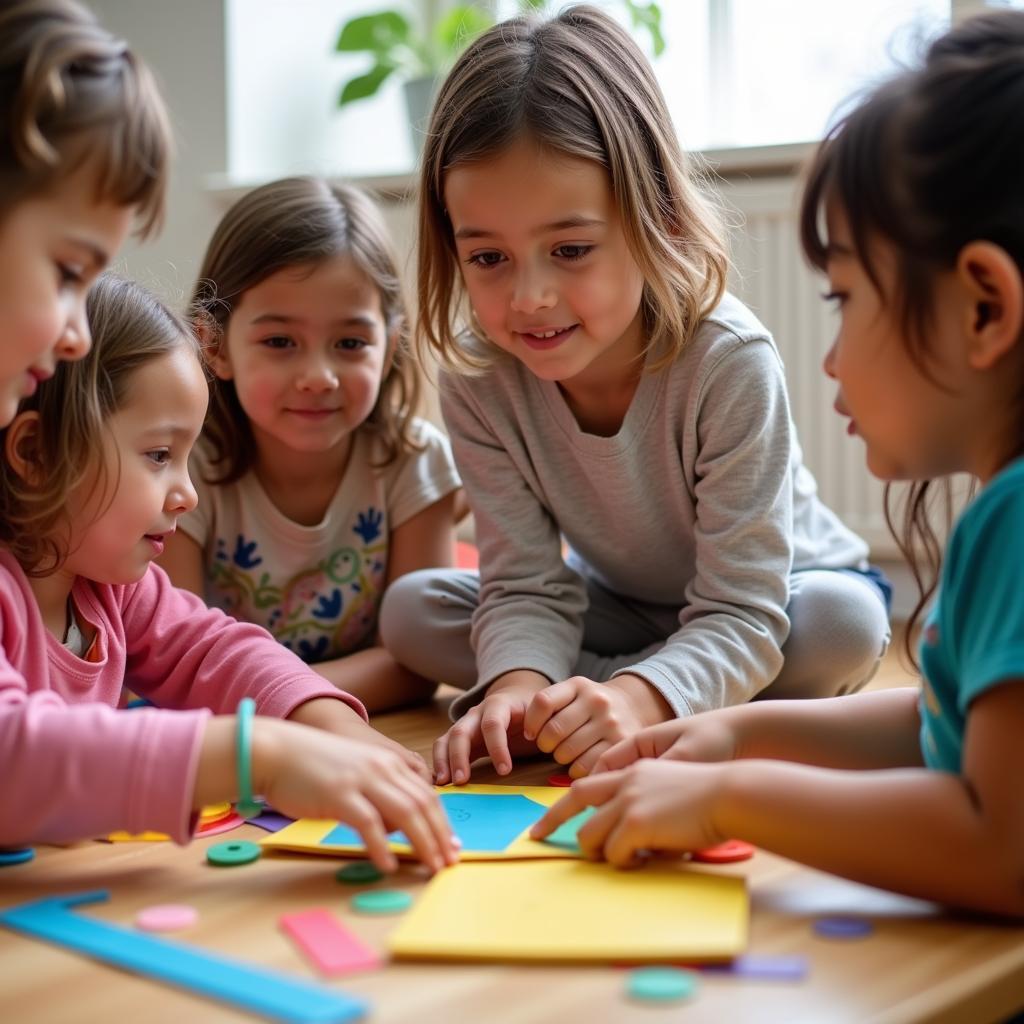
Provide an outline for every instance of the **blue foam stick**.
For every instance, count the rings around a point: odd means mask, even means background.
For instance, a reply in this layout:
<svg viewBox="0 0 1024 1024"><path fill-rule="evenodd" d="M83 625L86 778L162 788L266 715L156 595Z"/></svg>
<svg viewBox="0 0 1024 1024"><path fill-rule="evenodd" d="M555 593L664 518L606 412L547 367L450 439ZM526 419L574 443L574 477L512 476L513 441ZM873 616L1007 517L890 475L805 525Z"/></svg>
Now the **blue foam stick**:
<svg viewBox="0 0 1024 1024"><path fill-rule="evenodd" d="M195 992L289 1024L331 1024L363 1018L369 1007L364 1001L326 987L201 950L176 941L153 936L70 912L72 907L106 901L110 895L104 889L34 901L0 912L0 924L13 930L166 983L177 985Z"/></svg>

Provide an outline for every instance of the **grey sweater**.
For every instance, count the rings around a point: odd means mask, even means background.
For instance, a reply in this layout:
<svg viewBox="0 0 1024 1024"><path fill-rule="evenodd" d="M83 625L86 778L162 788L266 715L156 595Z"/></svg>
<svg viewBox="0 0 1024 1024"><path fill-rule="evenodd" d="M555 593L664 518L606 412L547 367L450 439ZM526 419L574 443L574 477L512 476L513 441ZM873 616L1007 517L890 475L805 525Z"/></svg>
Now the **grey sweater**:
<svg viewBox="0 0 1024 1024"><path fill-rule="evenodd" d="M557 682L570 676L580 648L587 597L585 576L625 598L678 608L678 627L658 652L621 671L644 676L666 699L677 716L748 700L777 675L789 626L786 614L789 573L799 569L863 566L868 547L817 499L814 479L804 466L788 404L782 363L769 333L740 301L726 295L681 354L666 370L643 374L619 432L610 438L582 432L555 382L539 380L514 358L503 357L482 377L442 375L442 408L459 470L475 515L481 570L480 603L471 625L480 689L511 669L532 669ZM563 560L562 537L571 550Z"/></svg>

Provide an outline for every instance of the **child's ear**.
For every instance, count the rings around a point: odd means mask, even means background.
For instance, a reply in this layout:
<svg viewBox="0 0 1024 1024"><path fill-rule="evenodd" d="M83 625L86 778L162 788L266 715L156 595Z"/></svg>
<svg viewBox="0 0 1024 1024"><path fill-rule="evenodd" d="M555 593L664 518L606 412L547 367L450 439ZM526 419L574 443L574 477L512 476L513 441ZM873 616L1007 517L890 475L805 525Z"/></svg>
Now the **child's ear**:
<svg viewBox="0 0 1024 1024"><path fill-rule="evenodd" d="M39 432L39 413L34 410L19 414L6 430L4 438L4 456L7 462L19 477L30 484L38 480L39 468L38 438Z"/></svg>
<svg viewBox="0 0 1024 1024"><path fill-rule="evenodd" d="M218 379L229 380L234 376L227 352L225 332L210 316L200 315L193 322L194 331L200 343L204 361Z"/></svg>
<svg viewBox="0 0 1024 1024"><path fill-rule="evenodd" d="M976 241L964 246L958 257L956 270L960 282L966 289L970 304L967 314L968 362L973 369L984 370L992 368L1019 342L1024 331L1024 283L1020 269L1010 255L1001 247L990 242Z"/></svg>

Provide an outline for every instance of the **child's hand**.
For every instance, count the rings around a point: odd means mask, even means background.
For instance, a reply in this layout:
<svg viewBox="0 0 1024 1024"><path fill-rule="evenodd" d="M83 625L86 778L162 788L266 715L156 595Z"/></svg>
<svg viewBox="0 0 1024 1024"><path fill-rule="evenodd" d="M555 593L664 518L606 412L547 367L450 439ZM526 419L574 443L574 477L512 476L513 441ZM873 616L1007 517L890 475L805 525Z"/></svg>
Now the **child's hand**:
<svg viewBox="0 0 1024 1024"><path fill-rule="evenodd" d="M609 748L599 757L593 768L593 774L625 768L639 759L656 758L679 761L712 762L728 761L735 758L738 747L738 735L733 726L734 717L726 710L706 712L692 717L676 719L646 728Z"/></svg>
<svg viewBox="0 0 1024 1024"><path fill-rule="evenodd" d="M523 732L526 739L536 739L537 747L561 763L571 765L570 774L578 778L591 772L599 758L612 746L635 734L653 721L660 721L668 710L667 704L646 681L634 676L626 675L605 683L598 683L579 675L549 687L535 695L527 711Z"/></svg>
<svg viewBox="0 0 1024 1024"><path fill-rule="evenodd" d="M725 766L683 764L660 760L644 760L624 770L605 773L574 782L567 795L549 809L530 831L531 838L542 839L588 806L600 808L578 831L577 840L584 855L591 859L603 858L617 867L636 866L651 852L686 852L716 845L725 839L712 822Z"/></svg>
<svg viewBox="0 0 1024 1024"><path fill-rule="evenodd" d="M355 828L364 839L369 857L382 871L395 871L398 859L388 848L387 831L402 830L419 859L434 872L458 860L448 820L434 791L399 754L380 744L363 743L289 721L257 717L253 729L253 777L255 790L263 794L274 808L291 817L338 820Z"/></svg>
<svg viewBox="0 0 1024 1024"><path fill-rule="evenodd" d="M426 763L422 757L381 733L365 722L347 703L334 698L313 698L300 705L288 716L289 720L324 730L338 736L376 745L398 754L406 764L429 784L431 779Z"/></svg>
<svg viewBox="0 0 1024 1024"><path fill-rule="evenodd" d="M443 735L436 740L433 747L434 779L439 786L453 781L461 785L469 780L471 761L486 755L490 757L498 774L505 775L512 769L512 756L535 752L535 745L522 739L522 726L528 705L534 694L549 687L548 679L534 672L518 671L505 674L493 683L481 703L473 707Z"/></svg>

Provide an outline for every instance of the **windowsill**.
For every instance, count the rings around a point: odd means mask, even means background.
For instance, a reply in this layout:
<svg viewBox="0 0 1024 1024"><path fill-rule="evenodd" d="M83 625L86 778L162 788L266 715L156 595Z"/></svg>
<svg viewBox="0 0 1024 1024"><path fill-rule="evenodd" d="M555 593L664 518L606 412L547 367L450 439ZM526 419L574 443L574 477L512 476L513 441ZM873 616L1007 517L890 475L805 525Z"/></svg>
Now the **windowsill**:
<svg viewBox="0 0 1024 1024"><path fill-rule="evenodd" d="M796 172L814 150L815 142L806 142L772 146L711 149L697 152L710 171L721 178L735 178L786 177ZM417 172L411 170L405 173L353 177L344 179L373 193L385 202L406 202L412 199L417 185ZM205 181L206 193L220 205L227 207L253 188L265 182L261 180L240 180L226 174L209 175Z"/></svg>

